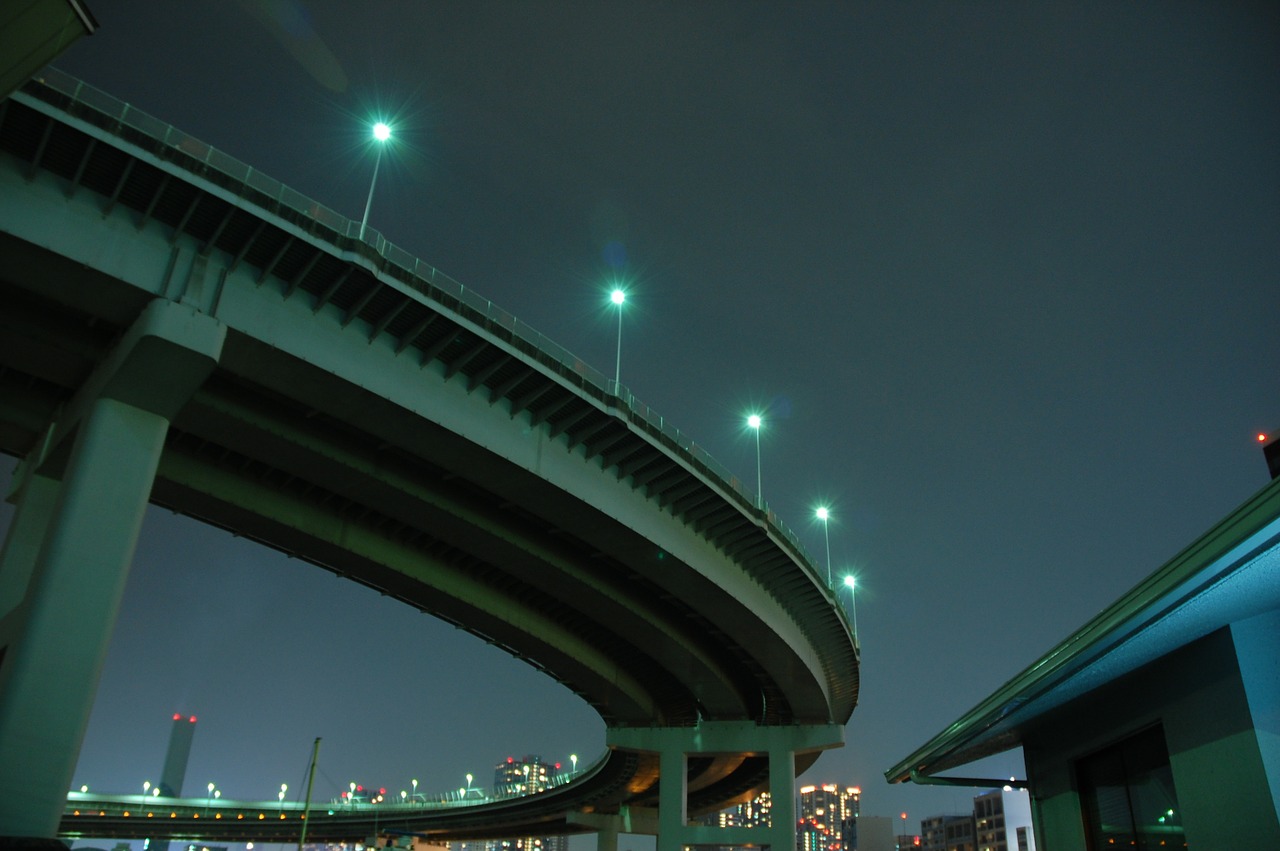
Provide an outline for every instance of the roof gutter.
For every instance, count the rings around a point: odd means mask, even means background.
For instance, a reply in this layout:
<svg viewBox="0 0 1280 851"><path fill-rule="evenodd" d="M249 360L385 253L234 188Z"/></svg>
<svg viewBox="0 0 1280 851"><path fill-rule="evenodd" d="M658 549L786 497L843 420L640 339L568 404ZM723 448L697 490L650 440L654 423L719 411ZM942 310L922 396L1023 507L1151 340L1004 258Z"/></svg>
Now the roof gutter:
<svg viewBox="0 0 1280 851"><path fill-rule="evenodd" d="M1029 788L1027 780L978 778L964 777L947 777L926 775L913 768L910 773L909 781L921 785L932 785L960 787L1008 788L1024 790Z"/></svg>

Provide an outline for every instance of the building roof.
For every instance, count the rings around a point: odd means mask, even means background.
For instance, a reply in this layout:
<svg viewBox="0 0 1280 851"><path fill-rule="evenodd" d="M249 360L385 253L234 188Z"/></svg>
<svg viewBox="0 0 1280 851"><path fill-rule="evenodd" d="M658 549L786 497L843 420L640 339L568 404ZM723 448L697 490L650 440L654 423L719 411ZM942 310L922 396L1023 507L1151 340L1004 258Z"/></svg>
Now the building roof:
<svg viewBox="0 0 1280 851"><path fill-rule="evenodd" d="M1224 626L1280 607L1280 479L1274 480L1177 555L1015 677L885 773L889 783L910 781L913 774L927 776L1020 746L1028 729L1044 714Z"/></svg>

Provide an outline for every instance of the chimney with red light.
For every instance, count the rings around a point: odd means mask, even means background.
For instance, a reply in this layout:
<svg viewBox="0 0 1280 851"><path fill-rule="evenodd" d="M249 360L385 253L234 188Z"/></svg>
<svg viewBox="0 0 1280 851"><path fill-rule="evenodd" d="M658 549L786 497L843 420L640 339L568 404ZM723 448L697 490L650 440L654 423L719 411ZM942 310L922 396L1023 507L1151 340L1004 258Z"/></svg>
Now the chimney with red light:
<svg viewBox="0 0 1280 851"><path fill-rule="evenodd" d="M183 784L197 719L194 715L187 716L176 712L173 716L173 724L161 779L159 784L160 794L167 797L181 797Z"/></svg>

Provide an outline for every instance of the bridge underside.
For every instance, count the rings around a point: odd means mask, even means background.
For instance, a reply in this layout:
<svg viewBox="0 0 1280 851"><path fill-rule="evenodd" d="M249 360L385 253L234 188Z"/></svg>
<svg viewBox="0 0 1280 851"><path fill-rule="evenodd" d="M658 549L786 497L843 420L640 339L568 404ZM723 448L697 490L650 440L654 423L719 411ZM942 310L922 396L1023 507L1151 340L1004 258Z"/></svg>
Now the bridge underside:
<svg viewBox="0 0 1280 851"><path fill-rule="evenodd" d="M367 246L192 160L189 145L167 146L43 89L53 107L25 95L0 104L0 451L26 459L24 473L57 482L86 429L70 414L92 404L114 380L106 365L132 357L164 385L164 360L121 350L150 316L215 328L220 338L208 372L164 417L150 500L318 565L460 626L546 672L590 702L613 731L745 722L763 730L843 726L857 701L857 652L834 598L786 532L629 398L609 394L529 342L511 319L374 255ZM661 757L620 746L598 771L562 792L498 812L479 807L433 817L432 834L473 837L586 829L565 814L658 806ZM746 748L711 754L690 747L685 769L689 813L718 809L771 787L770 756ZM808 767L819 749L794 748L794 771ZM0 618L27 605L20 597L0 602Z"/></svg>

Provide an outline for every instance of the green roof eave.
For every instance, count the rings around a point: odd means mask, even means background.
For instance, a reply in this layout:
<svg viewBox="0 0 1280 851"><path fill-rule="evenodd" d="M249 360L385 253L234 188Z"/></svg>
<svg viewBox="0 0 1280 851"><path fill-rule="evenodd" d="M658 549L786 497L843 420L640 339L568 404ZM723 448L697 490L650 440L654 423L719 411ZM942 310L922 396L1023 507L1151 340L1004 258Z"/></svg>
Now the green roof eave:
<svg viewBox="0 0 1280 851"><path fill-rule="evenodd" d="M884 774L890 783L909 781L913 771L926 776L1020 746L1027 725L1049 710L1233 620L1232 613L1257 603L1261 598L1246 587L1253 583L1266 592L1261 605L1275 605L1276 583L1265 578L1280 562L1280 479L1276 479L1090 621ZM1271 556L1264 568L1251 573L1250 583L1240 583L1229 595L1224 591L1218 605L1207 607L1209 614L1169 618L1190 600L1214 594L1232 574L1246 569L1265 553ZM1105 659L1110 663L1104 669L1098 664Z"/></svg>

